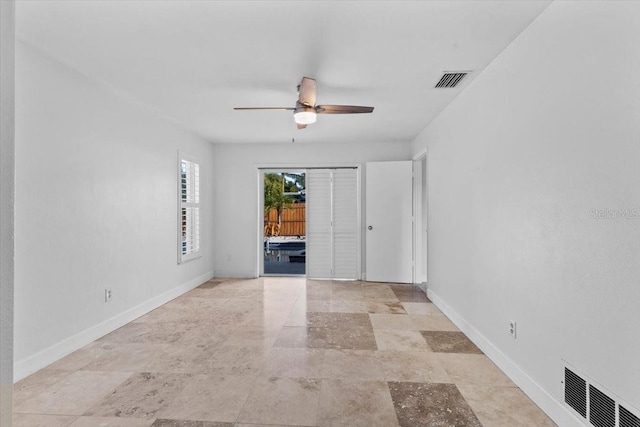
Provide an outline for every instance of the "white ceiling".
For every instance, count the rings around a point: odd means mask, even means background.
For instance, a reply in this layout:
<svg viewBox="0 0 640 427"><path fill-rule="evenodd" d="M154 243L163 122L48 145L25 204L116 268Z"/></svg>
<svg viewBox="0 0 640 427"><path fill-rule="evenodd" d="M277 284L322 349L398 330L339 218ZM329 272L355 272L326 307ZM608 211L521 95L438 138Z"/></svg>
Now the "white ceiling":
<svg viewBox="0 0 640 427"><path fill-rule="evenodd" d="M18 1L16 13L18 38L74 68L119 90L161 115L215 143L260 142L290 142L293 136L297 142L410 141L454 98L529 24L547 7L549 1L122 1L105 1ZM375 106L373 114L347 115L320 115L317 123L304 130L296 130L291 111L240 112L231 110L235 106L295 106L296 87L303 75L317 79L319 104L350 104ZM433 89L443 71L472 70L472 74L457 89Z"/></svg>

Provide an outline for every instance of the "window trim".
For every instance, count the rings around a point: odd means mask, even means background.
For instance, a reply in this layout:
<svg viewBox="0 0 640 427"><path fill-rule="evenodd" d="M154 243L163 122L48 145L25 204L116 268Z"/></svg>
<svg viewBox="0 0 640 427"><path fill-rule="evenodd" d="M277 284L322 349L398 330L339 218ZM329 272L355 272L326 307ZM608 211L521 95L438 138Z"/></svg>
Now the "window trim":
<svg viewBox="0 0 640 427"><path fill-rule="evenodd" d="M202 257L201 252L201 232L202 216L201 183L202 165L199 158L180 151L178 152L177 175L177 251L178 264L183 264ZM197 236L197 250L183 255L182 248L183 248L182 213L183 208L196 208L198 213ZM198 169L197 194L197 201L184 202L182 198L182 162L188 162L197 165Z"/></svg>

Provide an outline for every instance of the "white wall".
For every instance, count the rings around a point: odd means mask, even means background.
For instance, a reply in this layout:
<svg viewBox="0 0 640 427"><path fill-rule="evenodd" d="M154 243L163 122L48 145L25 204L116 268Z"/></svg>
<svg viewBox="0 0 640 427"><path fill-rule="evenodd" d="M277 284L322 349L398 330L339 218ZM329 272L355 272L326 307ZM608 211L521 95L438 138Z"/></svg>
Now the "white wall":
<svg viewBox="0 0 640 427"><path fill-rule="evenodd" d="M256 272L258 220L258 186L257 173L258 167L271 165L297 167L315 165L339 165L347 163L353 164L370 161L403 160L410 159L410 143L341 143L311 144L293 143L291 144L276 144L216 145L215 160L216 223L214 232L218 246L215 259L216 277L252 277ZM314 131L310 128L303 131Z"/></svg>
<svg viewBox="0 0 640 427"><path fill-rule="evenodd" d="M12 419L13 351L13 307L14 285L14 202L15 152L14 129L15 97L14 74L15 18L13 1L1 1L0 6L0 140L0 427L10 427Z"/></svg>
<svg viewBox="0 0 640 427"><path fill-rule="evenodd" d="M640 216L640 26L640 2L583 2L553 2L413 143L415 154L428 147L429 214L428 285L432 296L472 333L496 358L510 361L522 384L532 381L542 388L528 387L563 426L571 425L552 400L545 400L545 392L561 402L561 357L636 408L640 408ZM592 209L635 210L635 219L593 219ZM518 340L511 338L506 329L510 319L517 320Z"/></svg>
<svg viewBox="0 0 640 427"><path fill-rule="evenodd" d="M213 191L212 181L213 145L155 116L139 106L128 103L105 85L94 82L19 41L16 56L16 221L15 326L15 368L17 380L209 278L213 269L212 224ZM178 149L199 157L202 163L202 259L177 266L177 176ZM113 291L112 301L104 303L104 291L107 287Z"/></svg>

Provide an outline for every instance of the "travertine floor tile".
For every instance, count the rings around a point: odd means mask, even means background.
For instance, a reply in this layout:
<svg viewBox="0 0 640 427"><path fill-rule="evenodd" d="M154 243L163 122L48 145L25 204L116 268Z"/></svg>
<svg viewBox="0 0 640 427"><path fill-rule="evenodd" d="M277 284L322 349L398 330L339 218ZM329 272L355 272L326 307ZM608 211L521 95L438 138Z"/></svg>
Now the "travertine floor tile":
<svg viewBox="0 0 640 427"><path fill-rule="evenodd" d="M265 330L279 330L286 322L289 317L290 312L290 308L286 307L278 310L255 310L252 312L247 314L241 322L237 322L240 328L246 328L250 329L261 328Z"/></svg>
<svg viewBox="0 0 640 427"><path fill-rule="evenodd" d="M31 414L13 414L13 418L12 423L13 427L65 427L70 425L76 418L76 416L45 415Z"/></svg>
<svg viewBox="0 0 640 427"><path fill-rule="evenodd" d="M385 378L381 363L378 359L375 351L371 350L339 350L329 349L325 351L324 363L322 373L322 378L365 380L384 380Z"/></svg>
<svg viewBox="0 0 640 427"><path fill-rule="evenodd" d="M303 426L288 425L284 425L278 424L279 425L273 424L253 424L237 423L236 422L235 427L305 427Z"/></svg>
<svg viewBox="0 0 640 427"><path fill-rule="evenodd" d="M509 387L514 385L508 377L490 360L485 355L479 354L435 353L446 371L453 382L458 385L467 384L504 386Z"/></svg>
<svg viewBox="0 0 640 427"><path fill-rule="evenodd" d="M194 327L195 323L189 322L132 322L101 338L97 341L104 342L127 343L166 343L170 344L179 340L184 333Z"/></svg>
<svg viewBox="0 0 640 427"><path fill-rule="evenodd" d="M152 427L233 427L233 423L227 423L204 421L178 420L167 419L157 419L152 425Z"/></svg>
<svg viewBox="0 0 640 427"><path fill-rule="evenodd" d="M70 370L109 371L125 371L134 372L143 370L144 368L155 355L164 353L171 349L171 345L167 344L154 344L94 342L49 366L53 369Z"/></svg>
<svg viewBox="0 0 640 427"><path fill-rule="evenodd" d="M430 348L435 352L444 353L455 353L478 354L482 354L482 351L470 340L462 332L440 331L421 331L422 334Z"/></svg>
<svg viewBox="0 0 640 427"><path fill-rule="evenodd" d="M460 331L455 324L449 320L446 316L438 315L410 315L416 329L422 331Z"/></svg>
<svg viewBox="0 0 640 427"><path fill-rule="evenodd" d="M403 314L369 314L371 323L374 329L387 329L410 330L415 330L416 328L409 315Z"/></svg>
<svg viewBox="0 0 640 427"><path fill-rule="evenodd" d="M399 300L389 285L384 284L366 283L362 285L363 294L365 298L365 301L370 302L393 303L399 303Z"/></svg>
<svg viewBox="0 0 640 427"><path fill-rule="evenodd" d="M134 375L110 394L84 413L88 416L109 417L125 417L150 419L156 418L156 414L165 409L184 388L191 375L183 374L153 373L140 373Z"/></svg>
<svg viewBox="0 0 640 427"><path fill-rule="evenodd" d="M407 314L404 308L400 302L375 302L367 301L366 304L368 312L374 314Z"/></svg>
<svg viewBox="0 0 640 427"><path fill-rule="evenodd" d="M221 376L199 375L188 380L185 387L167 407L157 413L156 417L164 419L194 420L226 422L235 422L245 401L249 394L256 379L256 376Z"/></svg>
<svg viewBox="0 0 640 427"><path fill-rule="evenodd" d="M282 328L274 345L277 348L326 348L326 328L311 328L304 326L299 327L293 326L286 326Z"/></svg>
<svg viewBox="0 0 640 427"><path fill-rule="evenodd" d="M342 329L338 328L327 328L326 333L327 333L326 348L337 349L368 350L376 350L377 348L375 336L371 327L365 327L353 326Z"/></svg>
<svg viewBox="0 0 640 427"><path fill-rule="evenodd" d="M261 289L246 289L238 288L233 286L225 287L221 285L210 290L207 294L208 297L213 298L245 299L260 300L263 298L264 291Z"/></svg>
<svg viewBox="0 0 640 427"><path fill-rule="evenodd" d="M83 416L78 418L68 427L147 427L151 426L154 420L149 420L132 418L110 417L87 417Z"/></svg>
<svg viewBox="0 0 640 427"><path fill-rule="evenodd" d="M222 344L224 342L231 336L238 325L245 317L241 317L237 323L221 324L210 324L205 322L201 323L194 323L192 327L182 333L176 342L172 344L173 346L180 347L184 345L198 345L202 344L214 346Z"/></svg>
<svg viewBox="0 0 640 427"><path fill-rule="evenodd" d="M402 302L402 304L407 313L411 315L429 315L436 316L434 315L442 316L444 315L433 303L429 302Z"/></svg>
<svg viewBox="0 0 640 427"><path fill-rule="evenodd" d="M210 374L223 375L257 375L266 359L270 349L260 346L242 346L224 345L216 348L207 361L203 362L206 366L205 371Z"/></svg>
<svg viewBox="0 0 640 427"><path fill-rule="evenodd" d="M207 313L206 309L210 315L215 315L217 312L225 310L227 304L229 303L230 299L226 298L207 298L203 296L198 296L190 294L186 294L173 300L148 314L158 313L158 320L163 320L162 311L167 310L177 310L186 311L194 311L201 315L206 315ZM185 320L195 321L195 318L192 317Z"/></svg>
<svg viewBox="0 0 640 427"><path fill-rule="evenodd" d="M332 295L332 286L330 282L325 283L308 283L306 288L301 294L301 298L307 300L330 300Z"/></svg>
<svg viewBox="0 0 640 427"><path fill-rule="evenodd" d="M284 325L285 326L308 326L307 318L308 314L306 309L298 309L294 308L290 313Z"/></svg>
<svg viewBox="0 0 640 427"><path fill-rule="evenodd" d="M365 301L365 296L361 288L357 285L351 285L348 287L338 286L334 286L332 289L331 301Z"/></svg>
<svg viewBox="0 0 640 427"><path fill-rule="evenodd" d="M542 427L554 427L555 423L530 400L518 387L501 387L466 385L458 385L459 390L482 423L483 427L527 427L531 426Z"/></svg>
<svg viewBox="0 0 640 427"><path fill-rule="evenodd" d="M237 312L246 315L256 310L260 310L264 309L265 301L261 298L256 299L244 298L229 298L229 301L225 305L225 311Z"/></svg>
<svg viewBox="0 0 640 427"><path fill-rule="evenodd" d="M282 424L288 425L293 424L312 426L316 424L319 398L320 394L320 380L307 378L297 378L259 377L240 414L237 422L247 423Z"/></svg>
<svg viewBox="0 0 640 427"><path fill-rule="evenodd" d="M319 426L353 426L372 427L376 426L385 427L397 426L398 422L396 416L387 383L382 381L369 381L325 379L322 383L318 421Z"/></svg>
<svg viewBox="0 0 640 427"><path fill-rule="evenodd" d="M368 309L366 303L363 301L356 300L352 301L346 301L334 299L330 301L330 311L336 313L368 313Z"/></svg>
<svg viewBox="0 0 640 427"><path fill-rule="evenodd" d="M162 352L153 355L148 358L147 363L143 368L136 371L140 372L165 373L178 373L197 374L206 373L211 356L220 346L207 343L199 345L189 344L171 346Z"/></svg>
<svg viewBox="0 0 640 427"><path fill-rule="evenodd" d="M420 332L409 330L385 329L378 329L374 331L377 348L381 350L399 350L406 351L419 350L430 351L429 347Z"/></svg>
<svg viewBox="0 0 640 427"><path fill-rule="evenodd" d="M325 349L293 348L273 348L265 362L261 371L261 375L269 377L306 378L320 378L325 355Z"/></svg>
<svg viewBox="0 0 640 427"><path fill-rule="evenodd" d="M221 278L214 278L197 287L199 288L196 289L211 289L223 283L229 279Z"/></svg>
<svg viewBox="0 0 640 427"><path fill-rule="evenodd" d="M398 299L402 302L430 302L423 290L413 285L391 285L390 287Z"/></svg>
<svg viewBox="0 0 640 427"><path fill-rule="evenodd" d="M331 312L331 302L328 298L327 300L307 300L303 304L299 304L301 309L304 305L306 312Z"/></svg>
<svg viewBox="0 0 640 427"><path fill-rule="evenodd" d="M409 383L404 382L390 382L389 387L400 425L404 427L426 426L431 427L447 426L464 427L483 427L454 384L447 384Z"/></svg>
<svg viewBox="0 0 640 427"><path fill-rule="evenodd" d="M407 382L451 383L452 382L436 355L434 353L423 351L377 351L377 357L383 368L386 381Z"/></svg>
<svg viewBox="0 0 640 427"><path fill-rule="evenodd" d="M53 385L72 374L72 371L56 370L47 367L13 385L13 407L16 409L39 394L50 393Z"/></svg>
<svg viewBox="0 0 640 427"><path fill-rule="evenodd" d="M265 348L271 348L276 341L282 327L282 325L277 325L277 326L267 329L255 326L245 326L236 328L223 343L224 345L231 346L261 346Z"/></svg>
<svg viewBox="0 0 640 427"><path fill-rule="evenodd" d="M129 372L109 372L75 371L70 375L55 383L39 394L32 397L14 410L17 413L49 414L56 415L82 415L85 411L126 380L133 374Z"/></svg>
<svg viewBox="0 0 640 427"><path fill-rule="evenodd" d="M371 327L371 323L368 314L362 313L323 313L320 312L316 313L307 313L307 326L312 327L322 327L338 329L345 329L355 327Z"/></svg>

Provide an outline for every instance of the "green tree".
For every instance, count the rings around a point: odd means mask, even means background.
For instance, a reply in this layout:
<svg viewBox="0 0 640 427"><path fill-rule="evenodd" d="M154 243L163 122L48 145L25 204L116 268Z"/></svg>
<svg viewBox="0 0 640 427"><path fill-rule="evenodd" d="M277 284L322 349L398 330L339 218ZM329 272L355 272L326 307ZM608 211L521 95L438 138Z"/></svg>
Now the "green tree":
<svg viewBox="0 0 640 427"><path fill-rule="evenodd" d="M278 216L278 225L281 225L281 217L283 210L290 207L294 200L291 197L284 194L285 190L285 179L283 174L269 173L264 174L264 202L265 216L271 209L276 209Z"/></svg>
<svg viewBox="0 0 640 427"><path fill-rule="evenodd" d="M283 173L285 180L286 191L291 192L297 192L305 189L305 173L300 174L294 173Z"/></svg>

